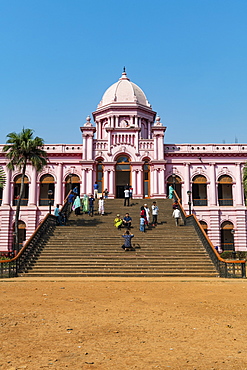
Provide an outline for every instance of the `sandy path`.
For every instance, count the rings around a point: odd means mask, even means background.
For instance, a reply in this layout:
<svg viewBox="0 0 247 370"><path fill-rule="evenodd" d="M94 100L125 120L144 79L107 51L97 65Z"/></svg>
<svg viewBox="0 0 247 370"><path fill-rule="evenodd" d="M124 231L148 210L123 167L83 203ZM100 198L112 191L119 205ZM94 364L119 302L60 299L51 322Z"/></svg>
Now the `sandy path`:
<svg viewBox="0 0 247 370"><path fill-rule="evenodd" d="M0 281L0 369L102 369L206 369L230 369L247 370L247 280L201 279L128 279L122 281L95 279L62 279L53 281L20 278Z"/></svg>

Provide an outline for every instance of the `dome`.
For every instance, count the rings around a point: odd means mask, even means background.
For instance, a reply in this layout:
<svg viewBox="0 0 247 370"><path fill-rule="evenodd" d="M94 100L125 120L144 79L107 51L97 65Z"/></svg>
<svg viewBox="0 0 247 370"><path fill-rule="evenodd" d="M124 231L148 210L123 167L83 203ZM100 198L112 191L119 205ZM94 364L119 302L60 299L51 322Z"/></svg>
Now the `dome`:
<svg viewBox="0 0 247 370"><path fill-rule="evenodd" d="M149 107L151 107L144 93L139 86L130 81L126 74L125 69L121 77L118 82L115 83L108 88L104 94L101 101L98 106L98 108L114 103L134 103L143 105Z"/></svg>

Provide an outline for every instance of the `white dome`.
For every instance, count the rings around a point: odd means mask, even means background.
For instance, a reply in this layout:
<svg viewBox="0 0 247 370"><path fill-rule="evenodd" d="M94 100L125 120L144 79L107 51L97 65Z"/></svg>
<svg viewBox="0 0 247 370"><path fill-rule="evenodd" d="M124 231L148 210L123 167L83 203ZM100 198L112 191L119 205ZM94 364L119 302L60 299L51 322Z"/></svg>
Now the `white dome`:
<svg viewBox="0 0 247 370"><path fill-rule="evenodd" d="M144 93L141 88L129 80L125 71L124 71L119 81L110 86L106 91L103 96L101 101L98 106L98 108L114 103L134 103L143 105L149 107L151 107Z"/></svg>

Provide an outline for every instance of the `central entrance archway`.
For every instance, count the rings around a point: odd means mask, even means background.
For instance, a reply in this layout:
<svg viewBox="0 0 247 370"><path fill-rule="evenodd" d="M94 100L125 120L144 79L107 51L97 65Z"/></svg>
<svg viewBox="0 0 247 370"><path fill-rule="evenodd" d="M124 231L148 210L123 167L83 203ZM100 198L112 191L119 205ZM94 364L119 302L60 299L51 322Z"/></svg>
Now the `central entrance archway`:
<svg viewBox="0 0 247 370"><path fill-rule="evenodd" d="M122 155L117 158L116 171L116 179L115 177L116 183L116 198L124 198L124 189L127 184L129 184L130 186L131 180L130 176L131 168L130 161L129 157L125 155Z"/></svg>

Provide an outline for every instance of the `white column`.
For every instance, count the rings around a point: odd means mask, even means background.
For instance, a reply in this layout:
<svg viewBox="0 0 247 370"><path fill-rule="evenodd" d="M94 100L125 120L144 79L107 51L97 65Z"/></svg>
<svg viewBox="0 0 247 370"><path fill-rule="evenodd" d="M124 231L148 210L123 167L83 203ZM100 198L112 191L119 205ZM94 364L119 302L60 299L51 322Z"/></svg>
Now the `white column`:
<svg viewBox="0 0 247 370"><path fill-rule="evenodd" d="M82 169L82 179L81 194L83 195L87 193L86 190L86 173L85 169Z"/></svg>
<svg viewBox="0 0 247 370"><path fill-rule="evenodd" d="M92 169L88 169L86 173L87 177L86 179L87 189L86 187L87 191L86 192L88 195L93 194L93 181L92 177L93 173Z"/></svg>
<svg viewBox="0 0 247 370"><path fill-rule="evenodd" d="M31 179L31 183L29 185L29 198L28 205L36 205L37 199L36 200L37 192L36 188L37 186L37 169L36 171L35 167L32 167Z"/></svg>
<svg viewBox="0 0 247 370"><path fill-rule="evenodd" d="M114 181L113 177L113 173L112 169L109 173L109 192L110 194L114 194Z"/></svg>
<svg viewBox="0 0 247 370"><path fill-rule="evenodd" d="M232 197L236 199L236 206L240 205L244 205L243 198L243 189L242 180L241 165L240 163L236 163L236 181L235 192L235 196Z"/></svg>
<svg viewBox="0 0 247 370"><path fill-rule="evenodd" d="M89 134L88 139L88 148L87 159L92 160L93 150L93 134Z"/></svg>
<svg viewBox="0 0 247 370"><path fill-rule="evenodd" d="M216 182L215 169L215 165L214 163L210 163L210 178L209 195L209 205L212 206L216 206Z"/></svg>
<svg viewBox="0 0 247 370"><path fill-rule="evenodd" d="M104 178L103 176L104 180L104 189L101 190L103 191L107 188L109 192L108 178L109 174L108 176L108 170L107 170L105 171L104 172Z"/></svg>
<svg viewBox="0 0 247 370"><path fill-rule="evenodd" d="M158 159L157 156L157 136L155 133L153 136L154 150L154 159L157 160Z"/></svg>
<svg viewBox="0 0 247 370"><path fill-rule="evenodd" d="M58 163L57 168L57 181L55 187L55 204L63 204L62 193L62 183L63 171L63 167L62 163Z"/></svg>
<svg viewBox="0 0 247 370"><path fill-rule="evenodd" d="M156 196L157 194L157 171L155 168L153 171L153 192Z"/></svg>
<svg viewBox="0 0 247 370"><path fill-rule="evenodd" d="M4 170L6 174L6 184L3 190L3 198L2 205L10 205L11 187L11 173L13 172L6 167L5 166Z"/></svg>
<svg viewBox="0 0 247 370"><path fill-rule="evenodd" d="M83 160L87 160L87 137L84 133L83 136Z"/></svg>
<svg viewBox="0 0 247 370"><path fill-rule="evenodd" d="M165 195L165 182L164 173L164 169L161 169L160 173L159 174L159 187L160 195Z"/></svg>
<svg viewBox="0 0 247 370"><path fill-rule="evenodd" d="M187 204L188 197L187 192L189 190L191 190L190 181L190 163L185 163L184 166L185 166L184 171L184 181L183 194L182 198L184 206L186 204Z"/></svg>

